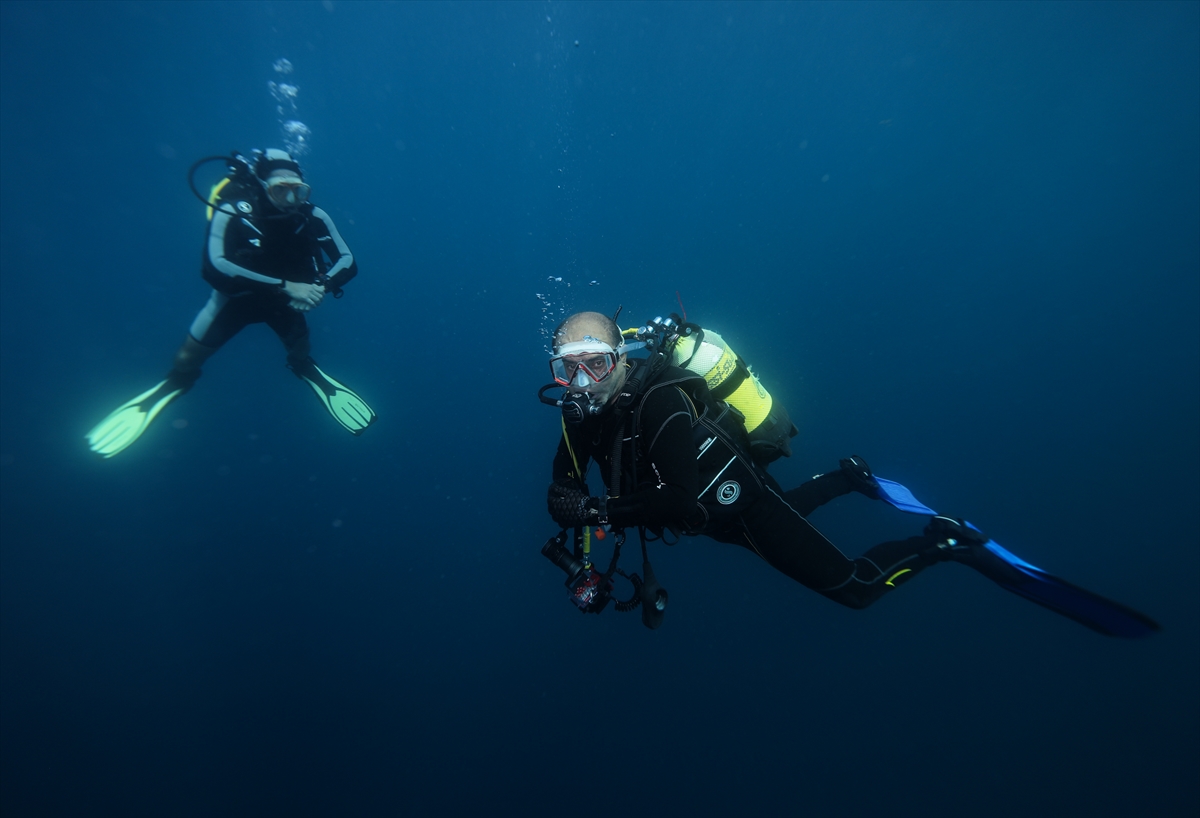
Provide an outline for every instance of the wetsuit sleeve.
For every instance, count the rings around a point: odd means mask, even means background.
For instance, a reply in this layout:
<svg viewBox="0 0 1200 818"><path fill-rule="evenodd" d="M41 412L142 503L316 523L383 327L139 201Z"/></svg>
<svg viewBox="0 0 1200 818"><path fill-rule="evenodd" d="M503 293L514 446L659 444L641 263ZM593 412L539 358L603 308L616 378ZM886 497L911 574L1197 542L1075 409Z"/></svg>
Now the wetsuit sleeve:
<svg viewBox="0 0 1200 818"><path fill-rule="evenodd" d="M692 432L692 406L686 395L678 388L663 388L650 393L642 410L640 434L647 447L639 458L639 487L630 494L610 499L608 503L609 521L615 527L681 525L694 509L699 491L699 475Z"/></svg>
<svg viewBox="0 0 1200 818"><path fill-rule="evenodd" d="M250 221L226 212L221 208L216 208L211 222L205 250L209 268L217 274L219 280L210 282L218 289L225 290L229 288L220 286L225 278L231 286L237 279L236 286L243 291L266 292L280 290L283 285L282 279L257 273L230 261L231 248L252 238L241 234L248 232L260 234Z"/></svg>
<svg viewBox="0 0 1200 818"><path fill-rule="evenodd" d="M313 231L322 250L333 264L327 272L330 279L329 290L337 290L357 275L357 265L353 255L337 229L330 216L322 209L314 206L311 214Z"/></svg>

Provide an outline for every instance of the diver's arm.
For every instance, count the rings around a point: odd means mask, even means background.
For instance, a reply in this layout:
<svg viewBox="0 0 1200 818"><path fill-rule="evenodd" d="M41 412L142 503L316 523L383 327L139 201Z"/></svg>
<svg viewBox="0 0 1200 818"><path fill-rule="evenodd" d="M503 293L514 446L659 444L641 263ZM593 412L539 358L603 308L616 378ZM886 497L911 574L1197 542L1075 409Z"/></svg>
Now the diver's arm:
<svg viewBox="0 0 1200 818"><path fill-rule="evenodd" d="M322 249L333 263L327 273L330 279L328 290L337 291L357 274L357 263L348 246L342 238L330 216L321 208L314 206L312 210L313 228Z"/></svg>
<svg viewBox="0 0 1200 818"><path fill-rule="evenodd" d="M216 273L229 279L242 279L238 283L248 290L259 292L268 292L272 290L282 290L286 282L282 279L268 276L254 272L229 260L227 253L227 247L229 243L236 240L239 226L235 219L239 219L241 223L255 233L259 232L248 219L225 212L221 207L214 211L206 246L206 254L211 267Z"/></svg>
<svg viewBox="0 0 1200 818"><path fill-rule="evenodd" d="M553 482L578 482L576 477L574 477L575 467L570 450L567 445L565 437L560 437L557 451L553 462L552 475ZM584 461L578 465L581 470L586 470L588 459L586 452L578 451L576 457L582 457Z"/></svg>
<svg viewBox="0 0 1200 818"><path fill-rule="evenodd" d="M677 389L658 389L650 395L642 411L641 434L650 446L639 463L639 479L644 484L630 494L609 499L607 505L608 519L613 527L681 525L695 507L699 489L699 474L691 426L691 406L682 391Z"/></svg>
<svg viewBox="0 0 1200 818"><path fill-rule="evenodd" d="M565 529L586 524L588 516L594 516L594 510L589 514L585 505L588 500L585 480L580 475L586 473L587 455L583 455L585 461L576 467L576 458L573 458L565 436L560 439L552 470L553 480L547 490L547 509L550 516L559 526ZM600 503L596 498L590 498L593 502Z"/></svg>

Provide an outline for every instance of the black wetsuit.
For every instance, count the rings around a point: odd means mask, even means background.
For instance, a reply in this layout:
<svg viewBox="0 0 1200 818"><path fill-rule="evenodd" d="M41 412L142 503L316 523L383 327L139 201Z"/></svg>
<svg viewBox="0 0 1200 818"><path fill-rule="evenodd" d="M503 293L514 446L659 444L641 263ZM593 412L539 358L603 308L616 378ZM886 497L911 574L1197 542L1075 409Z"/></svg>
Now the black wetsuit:
<svg viewBox="0 0 1200 818"><path fill-rule="evenodd" d="M938 559L935 540L922 536L876 545L856 560L847 557L804 518L819 505L854 490L850 479L840 471L823 475L785 493L763 468L755 466L761 487L747 505L721 518L718 513L708 519L696 500L714 475L700 474L692 425L698 403L680 386L663 386L640 395L640 418L634 431L633 408L618 416L612 408L570 430L570 441L581 470L594 459L609 490L608 521L617 529L644 526L651 529L669 528L689 534L701 534L751 549L772 566L809 588L849 607L864 608ZM560 441L553 468L554 481L568 481L573 471L572 458L565 440ZM620 486L614 487L611 469L617 432L622 434ZM658 381L688 374L669 369Z"/></svg>
<svg viewBox="0 0 1200 818"><path fill-rule="evenodd" d="M215 351L250 323L266 323L281 337L291 362L306 360L309 350L308 329L304 314L292 308L282 282L315 283L320 276L329 275L326 291L335 295L358 272L355 260L327 212L306 202L295 214L282 215L253 181L244 184L232 183L223 195L210 223L203 254L202 277L215 288L209 301L197 316L189 332L194 341Z"/></svg>

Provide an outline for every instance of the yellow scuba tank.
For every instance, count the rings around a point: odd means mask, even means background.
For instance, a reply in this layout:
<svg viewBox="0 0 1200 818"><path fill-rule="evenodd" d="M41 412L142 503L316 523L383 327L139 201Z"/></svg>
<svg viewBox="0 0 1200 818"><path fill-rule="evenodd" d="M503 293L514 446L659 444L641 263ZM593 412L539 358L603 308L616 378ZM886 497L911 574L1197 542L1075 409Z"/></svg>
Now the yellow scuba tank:
<svg viewBox="0 0 1200 818"><path fill-rule="evenodd" d="M227 156L208 156L195 161L188 172L188 183L192 193L206 205L206 219L211 222L217 208L225 209L223 205L247 196L249 184L253 179L251 160L235 152ZM227 174L211 187L207 197L200 193L195 177L199 168L213 162L221 162L227 167ZM226 210L231 215L241 215L250 213L239 206L236 211Z"/></svg>
<svg viewBox="0 0 1200 818"><path fill-rule="evenodd" d="M222 192L227 185L232 181L232 177L227 176L212 187L208 198L207 217L208 222L212 220L214 213L214 208L217 204Z"/></svg>
<svg viewBox="0 0 1200 818"><path fill-rule="evenodd" d="M763 464L791 454L790 438L798 433L785 408L763 386L758 378L718 333L706 328L687 335L682 335L674 347L671 364L703 376L714 398L728 403L743 416L754 459Z"/></svg>

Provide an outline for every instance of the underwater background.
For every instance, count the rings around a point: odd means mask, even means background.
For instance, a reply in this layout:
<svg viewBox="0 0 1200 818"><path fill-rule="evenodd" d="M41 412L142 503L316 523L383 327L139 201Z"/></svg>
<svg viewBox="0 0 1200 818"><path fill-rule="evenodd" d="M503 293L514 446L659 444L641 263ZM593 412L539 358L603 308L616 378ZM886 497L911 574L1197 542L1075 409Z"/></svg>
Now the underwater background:
<svg viewBox="0 0 1200 818"><path fill-rule="evenodd" d="M6 816L462 815L1191 816L1200 811L1200 535L1200 3L416 3L2 2L0 18L0 811ZM941 565L865 612L845 609L790 581L744 550L698 538L650 552L672 602L662 629L648 632L634 613L581 617L539 547L555 531L544 504L560 418L534 396L547 378L545 333L570 311L623 309L624 327L678 310L723 334L801 427L792 458L771 467L787 488L855 453L937 509L967 517L1024 559L1156 617L1165 631L1144 641L1109 640L1010 594L963 566ZM361 438L348 435L286 368L279 340L263 325L247 328L206 365L203 378L132 447L109 461L90 454L82 435L114 407L160 380L209 290L199 276L205 211L186 186L189 165L203 156L282 145L283 122L303 123L313 200L331 214L360 264L360 276L310 315L315 360L370 401L380 418ZM917 534L925 521L852 495L817 511L812 521L853 557L875 542ZM220 166L206 165L196 177L205 194Z"/></svg>

